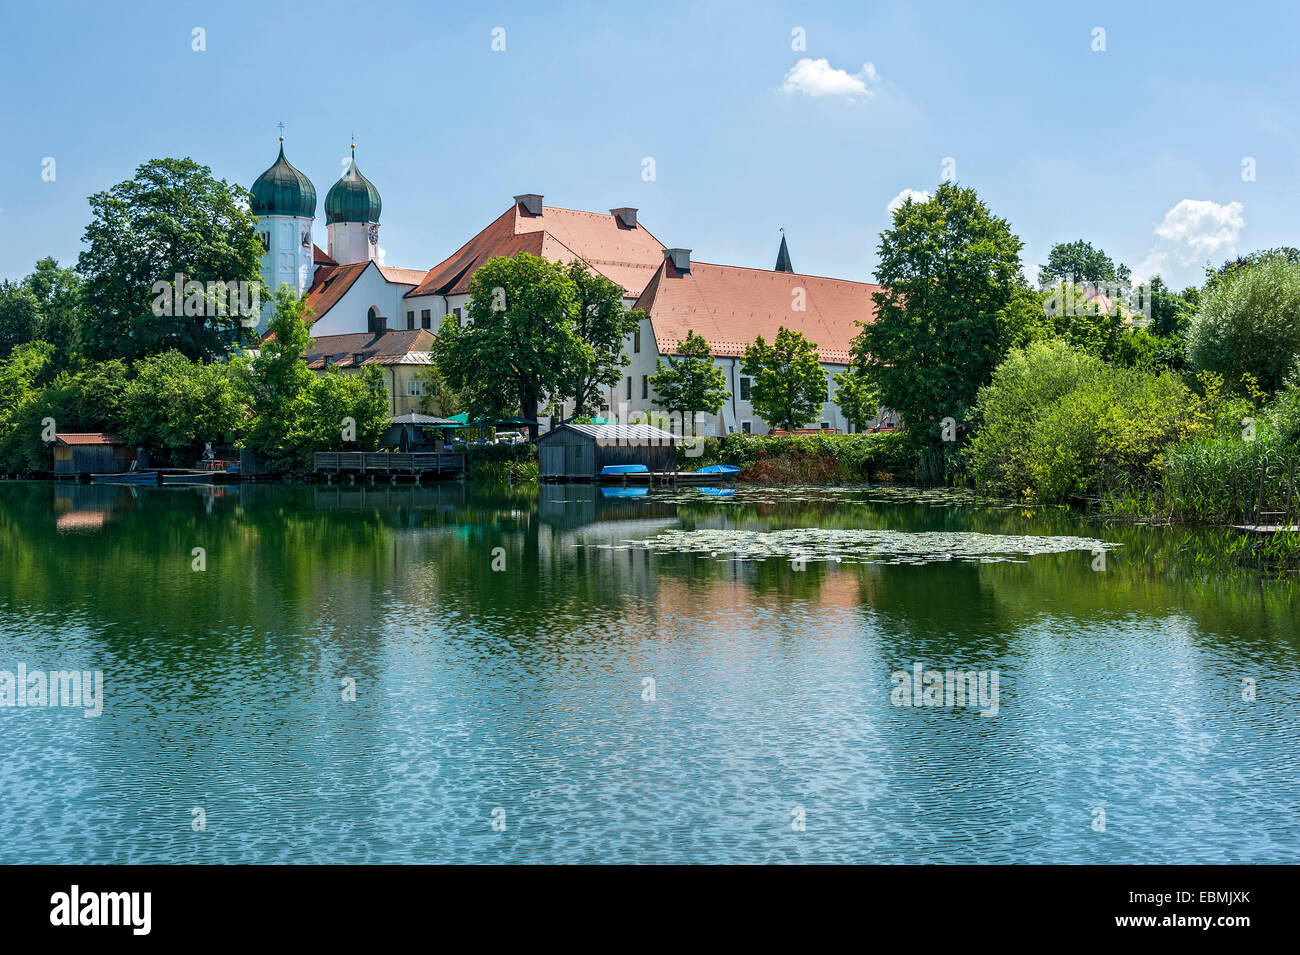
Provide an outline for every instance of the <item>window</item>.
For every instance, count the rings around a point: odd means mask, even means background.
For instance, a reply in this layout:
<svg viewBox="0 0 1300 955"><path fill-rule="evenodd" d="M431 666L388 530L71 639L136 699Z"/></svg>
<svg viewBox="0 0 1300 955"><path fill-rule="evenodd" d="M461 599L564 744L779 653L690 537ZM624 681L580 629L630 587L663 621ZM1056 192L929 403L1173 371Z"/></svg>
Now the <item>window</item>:
<svg viewBox="0 0 1300 955"><path fill-rule="evenodd" d="M740 396L741 400L749 400L750 396L750 389L751 379L747 377L740 377Z"/></svg>
<svg viewBox="0 0 1300 955"><path fill-rule="evenodd" d="M415 312L412 310L407 312L407 329L411 330L415 329Z"/></svg>
<svg viewBox="0 0 1300 955"><path fill-rule="evenodd" d="M423 381L418 378L411 378L406 381L406 395L409 397L421 397L425 394Z"/></svg>
<svg viewBox="0 0 1300 955"><path fill-rule="evenodd" d="M648 375L642 375L641 380L642 400L648 399L648 393L649 389L648 384Z"/></svg>
<svg viewBox="0 0 1300 955"><path fill-rule="evenodd" d="M752 434L752 425L751 421L742 421L741 426L742 433L747 434Z"/></svg>
<svg viewBox="0 0 1300 955"><path fill-rule="evenodd" d="M452 311L457 323L460 324L461 322L461 308L454 308Z"/></svg>
<svg viewBox="0 0 1300 955"><path fill-rule="evenodd" d="M421 309L421 327L424 329L431 329L431 309Z"/></svg>
<svg viewBox="0 0 1300 955"><path fill-rule="evenodd" d="M823 421L819 423L822 430L831 430L831 424L827 421Z"/></svg>
<svg viewBox="0 0 1300 955"><path fill-rule="evenodd" d="M260 237L264 250L269 250L270 242L270 231L261 231Z"/></svg>
<svg viewBox="0 0 1300 955"><path fill-rule="evenodd" d="M633 349L634 353L639 353L641 349L641 334L639 329L635 329L633 335Z"/></svg>
<svg viewBox="0 0 1300 955"><path fill-rule="evenodd" d="M310 248L312 244L310 232L304 230L301 234L301 246L304 248Z"/></svg>
<svg viewBox="0 0 1300 955"><path fill-rule="evenodd" d="M626 398L631 401L632 398L632 379L629 375L626 379Z"/></svg>

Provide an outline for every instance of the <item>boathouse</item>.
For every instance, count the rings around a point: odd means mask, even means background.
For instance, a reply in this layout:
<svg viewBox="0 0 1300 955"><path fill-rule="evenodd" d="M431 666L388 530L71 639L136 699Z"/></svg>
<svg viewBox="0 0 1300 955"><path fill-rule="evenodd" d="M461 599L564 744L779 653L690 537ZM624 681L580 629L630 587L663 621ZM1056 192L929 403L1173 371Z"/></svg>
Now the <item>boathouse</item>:
<svg viewBox="0 0 1300 955"><path fill-rule="evenodd" d="M596 479L604 467L641 464L650 472L676 472L676 436L667 431L645 424L608 423L599 425L568 423L560 426L541 436L538 442L540 477L544 480L590 481Z"/></svg>
<svg viewBox="0 0 1300 955"><path fill-rule="evenodd" d="M53 443L53 473L59 477L76 477L97 473L119 473L127 470L134 455L129 445L115 434L99 432L95 433L56 433Z"/></svg>

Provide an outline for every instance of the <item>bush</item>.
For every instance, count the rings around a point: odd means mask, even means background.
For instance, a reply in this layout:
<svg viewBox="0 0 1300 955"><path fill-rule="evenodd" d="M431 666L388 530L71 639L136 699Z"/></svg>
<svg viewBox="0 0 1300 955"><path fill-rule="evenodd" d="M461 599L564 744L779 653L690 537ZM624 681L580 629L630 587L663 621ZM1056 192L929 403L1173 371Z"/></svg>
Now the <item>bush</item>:
<svg viewBox="0 0 1300 955"><path fill-rule="evenodd" d="M1293 265L1282 256L1271 256L1256 263L1232 270L1206 295L1192 321L1188 334L1188 362L1194 370L1218 373L1235 389L1245 376L1250 376L1266 394L1272 394L1280 388L1300 353L1300 265Z"/></svg>
<svg viewBox="0 0 1300 955"><path fill-rule="evenodd" d="M495 484L534 482L539 479L539 470L537 446L533 444L498 444L482 446L470 446L466 452L466 474L471 480Z"/></svg>
<svg viewBox="0 0 1300 955"><path fill-rule="evenodd" d="M965 450L966 465L978 484L998 493L1050 503L1061 503L1077 497L1146 486L1159 471L1161 451L1169 444L1212 431L1219 398L1200 398L1174 373L1110 366L1059 341L1046 341L1013 351L995 372L991 383L980 390L975 416L978 429Z"/></svg>

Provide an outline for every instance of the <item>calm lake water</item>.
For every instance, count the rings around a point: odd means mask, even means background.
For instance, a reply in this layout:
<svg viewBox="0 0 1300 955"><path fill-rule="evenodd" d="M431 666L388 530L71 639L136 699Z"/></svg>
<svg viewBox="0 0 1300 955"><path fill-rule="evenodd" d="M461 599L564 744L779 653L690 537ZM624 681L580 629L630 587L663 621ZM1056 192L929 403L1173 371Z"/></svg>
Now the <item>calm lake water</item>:
<svg viewBox="0 0 1300 955"><path fill-rule="evenodd" d="M1070 515L891 489L678 491L624 499L579 486L491 494L463 486L139 488L0 483L0 671L102 670L103 715L72 707L0 706L0 863L159 862L1300 862L1300 607L1295 584L1196 568L1187 531L1109 526ZM895 705L915 666L980 672L997 705Z"/></svg>

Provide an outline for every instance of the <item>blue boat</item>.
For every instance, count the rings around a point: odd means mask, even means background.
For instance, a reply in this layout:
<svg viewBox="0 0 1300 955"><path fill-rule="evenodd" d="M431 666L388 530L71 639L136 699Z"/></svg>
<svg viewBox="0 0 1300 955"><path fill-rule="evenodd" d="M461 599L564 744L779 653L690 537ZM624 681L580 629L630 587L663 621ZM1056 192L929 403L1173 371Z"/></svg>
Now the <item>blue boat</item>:
<svg viewBox="0 0 1300 955"><path fill-rule="evenodd" d="M147 484L158 485L161 472L153 471L138 470L114 474L91 474L91 483L110 483Z"/></svg>
<svg viewBox="0 0 1300 955"><path fill-rule="evenodd" d="M650 489L644 486L638 487L604 487L600 488L602 496L605 498L622 499L647 497Z"/></svg>
<svg viewBox="0 0 1300 955"><path fill-rule="evenodd" d="M647 474L648 470L647 466L643 464L630 464L626 465L608 465L601 468L601 476L614 476L630 474Z"/></svg>
<svg viewBox="0 0 1300 955"><path fill-rule="evenodd" d="M734 478L740 471L741 467L725 464L716 464L698 469L695 473L700 474L716 475L722 478Z"/></svg>

